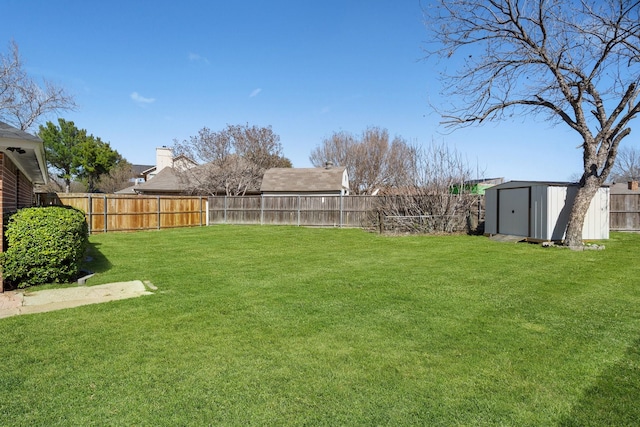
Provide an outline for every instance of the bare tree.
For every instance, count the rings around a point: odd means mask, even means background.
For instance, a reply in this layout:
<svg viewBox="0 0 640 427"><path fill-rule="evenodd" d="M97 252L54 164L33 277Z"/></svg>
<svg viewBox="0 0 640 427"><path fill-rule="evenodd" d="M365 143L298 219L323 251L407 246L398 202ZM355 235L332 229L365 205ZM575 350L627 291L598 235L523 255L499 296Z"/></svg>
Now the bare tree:
<svg viewBox="0 0 640 427"><path fill-rule="evenodd" d="M428 57L435 56L447 61L455 70L453 74L443 71L444 95L454 104L444 108L445 123L456 127L506 118L517 109L530 114L544 114L549 120L567 125L579 135L583 159L583 168L579 182L580 186L572 206L564 244L573 247L582 246L582 230L587 209L595 193L611 173L621 140L631 132L630 123L640 110L638 99L640 72L640 2L636 0L582 0L572 1L550 0L439 0L438 5L425 8L426 25L429 33Z"/></svg>
<svg viewBox="0 0 640 427"><path fill-rule="evenodd" d="M413 153L411 148L402 138L397 136L390 140L388 130L376 127L369 127L359 136L355 136L347 132L337 132L324 139L322 143L312 151L309 158L313 166L322 167L328 162L347 168L351 189L354 194L369 194L386 187L399 185L406 180L406 175Z"/></svg>
<svg viewBox="0 0 640 427"><path fill-rule="evenodd" d="M426 146L414 147L411 165L408 168L407 180L403 186L388 190L380 199L377 212L378 220L386 220L385 228L397 231L434 232L454 232L468 229L467 219L478 200L477 195L469 194L466 190L467 183L473 175L466 159L456 150L443 143L433 142Z"/></svg>
<svg viewBox="0 0 640 427"><path fill-rule="evenodd" d="M346 166L351 178L353 171L349 166L354 164L356 160L353 146L357 144L355 136L345 131L335 132L329 137L324 139L320 145L311 152L309 159L313 166L318 167L324 167L327 162L333 163L335 165Z"/></svg>
<svg viewBox="0 0 640 427"><path fill-rule="evenodd" d="M640 181L640 151L635 147L624 147L619 150L616 161L611 174L611 179L616 182Z"/></svg>
<svg viewBox="0 0 640 427"><path fill-rule="evenodd" d="M69 191L67 191L67 184L64 179L59 178L58 174L54 171L50 170L48 172L49 178L47 184L38 186L37 191L38 192L59 193L63 192L78 193L83 193L87 192L87 187L84 183L74 180L71 181L69 185Z"/></svg>
<svg viewBox="0 0 640 427"><path fill-rule="evenodd" d="M41 119L53 113L74 109L76 105L72 96L64 89L47 80L43 80L40 84L26 73L22 62L17 45L13 40L9 45L9 53L5 55L0 54L0 119L22 130L28 130L38 123Z"/></svg>
<svg viewBox="0 0 640 427"><path fill-rule="evenodd" d="M259 190L263 175L267 169L274 167L291 167L291 162L283 156L279 136L269 127L250 126L246 125L229 125L221 131L215 133L206 127L201 129L196 136L192 136L188 141L181 141L174 140L174 153L185 155L203 164L197 167L177 172L188 187L191 192L212 195L223 193L227 195L243 195L250 191L255 191Z"/></svg>
<svg viewBox="0 0 640 427"><path fill-rule="evenodd" d="M97 188L101 191L107 193L113 193L131 186L132 184L131 180L135 175L131 164L127 160L122 159L106 174L101 175L97 184Z"/></svg>

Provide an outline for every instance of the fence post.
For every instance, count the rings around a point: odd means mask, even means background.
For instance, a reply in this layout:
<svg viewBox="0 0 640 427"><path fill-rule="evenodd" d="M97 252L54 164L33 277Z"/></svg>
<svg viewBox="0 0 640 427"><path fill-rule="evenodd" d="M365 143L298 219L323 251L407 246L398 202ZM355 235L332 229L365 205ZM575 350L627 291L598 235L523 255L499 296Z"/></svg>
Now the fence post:
<svg viewBox="0 0 640 427"><path fill-rule="evenodd" d="M161 226L161 219L162 221L161 213L160 200L160 196L157 196L157 220L158 224L157 228L159 231L162 227Z"/></svg>
<svg viewBox="0 0 640 427"><path fill-rule="evenodd" d="M264 194L261 194L260 197L260 224L261 226L264 225Z"/></svg>
<svg viewBox="0 0 640 427"><path fill-rule="evenodd" d="M209 197L206 197L205 202L205 210L206 220L205 222L208 227L210 224L210 209L209 205L210 205L209 201L210 201Z"/></svg>
<svg viewBox="0 0 640 427"><path fill-rule="evenodd" d="M342 228L343 226L343 195L341 191L340 196L340 201L339 210L340 208L339 217L339 227Z"/></svg>
<svg viewBox="0 0 640 427"><path fill-rule="evenodd" d="M227 221L227 195L225 195L224 198L224 214L223 219L224 217L224 222L226 225Z"/></svg>
<svg viewBox="0 0 640 427"><path fill-rule="evenodd" d="M301 203L301 199L299 194L297 197L297 226L300 226L301 207L300 205Z"/></svg>
<svg viewBox="0 0 640 427"><path fill-rule="evenodd" d="M92 234L92 204L91 195L89 192L88 199L88 207L87 211L88 219L88 233L91 234Z"/></svg>
<svg viewBox="0 0 640 427"><path fill-rule="evenodd" d="M107 233L108 231L108 215L107 196L105 195L103 196L104 200L104 233Z"/></svg>

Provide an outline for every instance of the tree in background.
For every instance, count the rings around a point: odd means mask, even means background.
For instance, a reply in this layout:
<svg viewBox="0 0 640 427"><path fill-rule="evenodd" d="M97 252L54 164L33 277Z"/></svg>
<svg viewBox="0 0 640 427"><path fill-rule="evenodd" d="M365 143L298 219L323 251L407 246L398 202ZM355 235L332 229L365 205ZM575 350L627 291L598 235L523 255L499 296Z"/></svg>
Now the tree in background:
<svg viewBox="0 0 640 427"><path fill-rule="evenodd" d="M119 153L111 148L109 143L102 142L100 138L88 135L86 130L77 128L74 123L60 118L57 126L51 122L47 122L44 126L40 126L38 136L43 140L49 165L57 172L57 176L65 182L65 192L69 192L71 181L77 178L86 184L89 192L95 191L97 181L101 175L106 174L119 162L123 160Z"/></svg>
<svg viewBox="0 0 640 427"><path fill-rule="evenodd" d="M66 192L70 191L71 182L77 173L75 154L77 147L86 137L86 131L77 128L73 122L62 119L58 119L59 127L49 121L45 125L41 125L39 129L38 136L43 140L48 163L50 167L56 171L56 176L64 182Z"/></svg>
<svg viewBox="0 0 640 427"><path fill-rule="evenodd" d="M101 175L97 184L97 188L104 193L114 193L131 186L131 179L135 174L132 165L124 159L122 159L106 174Z"/></svg>
<svg viewBox="0 0 640 427"><path fill-rule="evenodd" d="M442 113L446 124L457 127L510 117L514 112L545 115L552 122L562 123L578 133L582 150L583 164L578 190L571 209L564 243L571 247L582 247L582 230L586 213L593 196L612 171L620 143L631 131L630 122L640 111L638 80L640 75L640 3L636 0L592 0L570 1L546 0L519 1L515 0L439 0L436 5L430 5L424 9L431 48L427 48L428 57L435 56L447 62L441 77L445 88L443 94L451 105Z"/></svg>
<svg viewBox="0 0 640 427"><path fill-rule="evenodd" d="M259 190L262 179L266 170L275 167L291 167L291 162L283 156L280 137L274 133L271 127L261 127L245 125L229 125L223 130L215 132L206 127L202 128L197 135L181 142L174 139L173 151L177 155L184 155L202 164L197 167L177 172L188 187L191 192L214 195L223 192L227 195L242 195L251 190Z"/></svg>
<svg viewBox="0 0 640 427"><path fill-rule="evenodd" d="M96 185L101 176L108 174L118 163L124 160L119 153L111 148L110 144L101 140L100 138L90 135L81 142L77 148L76 166L77 174L77 178L87 185L88 192L95 192L97 189Z"/></svg>
<svg viewBox="0 0 640 427"><path fill-rule="evenodd" d="M621 182L640 181L640 150L634 147L624 147L619 150L616 161L611 174L611 180L615 182Z"/></svg>
<svg viewBox="0 0 640 427"><path fill-rule="evenodd" d="M27 74L19 54L18 46L13 40L9 45L9 52L4 55L0 53L0 120L22 130L29 130L42 118L50 114L74 109L76 105L73 98L65 89L45 80L39 83Z"/></svg>
<svg viewBox="0 0 640 427"><path fill-rule="evenodd" d="M466 185L473 176L471 168L462 154L444 143L433 142L428 145L413 148L410 163L406 168L403 184L394 188L387 189L377 201L376 217L370 220L376 223L376 228L406 232L439 232L474 231L477 226L476 218L471 215L478 201L477 195L466 192ZM467 222L471 219L475 220L474 226ZM376 222L386 220L386 225Z"/></svg>
<svg viewBox="0 0 640 427"><path fill-rule="evenodd" d="M57 193L66 192L66 183L57 175L51 170L48 171L49 178L47 184L39 186L38 189L39 192L53 193ZM70 182L69 193L83 193L87 191L86 186L82 183L78 181L73 180Z"/></svg>
<svg viewBox="0 0 640 427"><path fill-rule="evenodd" d="M409 146L403 138L397 136L390 140L388 130L373 126L368 128L358 136L343 131L334 133L329 137L324 139L321 144L312 151L309 158L314 167L324 167L327 162L346 167L348 172L351 190L355 194L371 194L376 191L387 187L400 186L407 182L408 176L415 149Z"/></svg>

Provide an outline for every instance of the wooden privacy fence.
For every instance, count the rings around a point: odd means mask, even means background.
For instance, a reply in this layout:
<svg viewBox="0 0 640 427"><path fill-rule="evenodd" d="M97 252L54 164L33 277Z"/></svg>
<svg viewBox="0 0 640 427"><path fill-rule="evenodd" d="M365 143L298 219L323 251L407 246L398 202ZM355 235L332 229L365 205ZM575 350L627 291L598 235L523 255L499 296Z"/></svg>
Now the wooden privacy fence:
<svg viewBox="0 0 640 427"><path fill-rule="evenodd" d="M640 193L635 194L610 194L610 231L640 231Z"/></svg>
<svg viewBox="0 0 640 427"><path fill-rule="evenodd" d="M37 194L39 205L63 205L75 207L85 212L90 232L95 233L200 226L211 224L251 224L332 227L370 227L378 221L386 230L387 221L398 219L387 215L376 220L377 211L380 206L380 196L237 196L202 197L198 196L150 196L72 193ZM615 231L640 231L640 193L634 194L610 194L610 230ZM478 220L482 216L479 207Z"/></svg>
<svg viewBox="0 0 640 427"><path fill-rule="evenodd" d="M39 205L57 205L72 206L85 212L90 233L99 233L117 231L131 231L182 227L199 226L206 225L207 206L207 198L195 196L150 196L99 194L73 194L60 193L56 194L39 194Z"/></svg>
<svg viewBox="0 0 640 427"><path fill-rule="evenodd" d="M208 202L209 206L208 224L214 224L228 223L233 224L290 225L328 227L362 227L366 222L367 216L375 207L376 196L331 196L299 195L294 196L240 196L236 197L228 196L210 197Z"/></svg>

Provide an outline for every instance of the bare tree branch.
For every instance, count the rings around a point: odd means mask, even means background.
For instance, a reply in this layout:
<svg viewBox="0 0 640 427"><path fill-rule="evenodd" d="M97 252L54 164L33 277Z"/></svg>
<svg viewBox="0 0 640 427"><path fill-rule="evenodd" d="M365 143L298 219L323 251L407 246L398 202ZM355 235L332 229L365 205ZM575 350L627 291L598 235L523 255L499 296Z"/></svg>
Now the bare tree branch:
<svg viewBox="0 0 640 427"><path fill-rule="evenodd" d="M282 149L279 136L272 131L271 127L260 127L245 125L229 125L221 131L213 132L207 127L202 128L196 136L192 136L189 140L181 141L174 140L174 154L179 155L184 155L203 164L197 167L180 171L176 171L191 193L214 195L222 193L226 195L244 195L249 191L255 191L259 190L263 175L267 169L274 167L291 167L291 162L282 155Z"/></svg>
<svg viewBox="0 0 640 427"><path fill-rule="evenodd" d="M327 161L347 168L352 194L371 194L377 190L393 186L404 185L407 179L408 165L412 162L413 150L401 137L390 138L388 130L377 127L368 127L361 135L356 136L346 132L338 132L333 134L312 151L310 158L311 163L316 167L323 167Z"/></svg>
<svg viewBox="0 0 640 427"><path fill-rule="evenodd" d="M0 54L0 119L22 130L28 130L32 128L49 115L63 111L73 110L76 106L73 96L64 89L47 80L43 80L40 84L27 74L23 67L17 44L13 40L9 45L9 53L5 55Z"/></svg>
<svg viewBox="0 0 640 427"><path fill-rule="evenodd" d="M611 172L621 142L630 132L629 124L640 111L637 100L640 77L640 0L581 0L568 2L557 0L440 0L438 4L425 10L426 24L430 37L427 58L452 63L454 72L444 70L441 75L444 85L443 96L451 105L442 108L443 123L454 128L489 121L503 119L510 114L544 114L550 121L567 125L578 133L583 151L583 173L580 180L581 186L573 206L567 231L567 243L572 246L579 242L585 213L592 197Z"/></svg>

